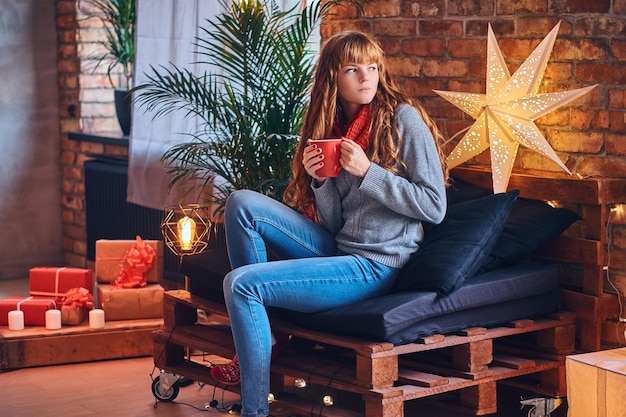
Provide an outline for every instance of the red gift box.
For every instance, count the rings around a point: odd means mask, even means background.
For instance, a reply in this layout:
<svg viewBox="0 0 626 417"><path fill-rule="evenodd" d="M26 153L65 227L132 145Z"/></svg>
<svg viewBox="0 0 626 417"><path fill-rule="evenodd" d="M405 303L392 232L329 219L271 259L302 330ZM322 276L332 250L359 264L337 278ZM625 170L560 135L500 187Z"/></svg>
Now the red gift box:
<svg viewBox="0 0 626 417"><path fill-rule="evenodd" d="M45 311L52 309L57 309L57 304L53 298L35 297L30 297L9 297L1 301L0 302L0 325L8 326L8 312L14 310L20 310L24 312L24 324L27 325L45 326Z"/></svg>
<svg viewBox="0 0 626 417"><path fill-rule="evenodd" d="M115 286L106 284L98 284L97 289L99 304L105 313L105 320L108 321L157 318L163 318L163 298L164 288L158 284L149 284L140 288L116 288Z"/></svg>
<svg viewBox="0 0 626 417"><path fill-rule="evenodd" d="M66 295L67 291L73 288L81 287L85 288L91 292L93 287L93 272L89 269L62 267L38 267L30 269L30 296L39 296L52 297L59 301Z"/></svg>

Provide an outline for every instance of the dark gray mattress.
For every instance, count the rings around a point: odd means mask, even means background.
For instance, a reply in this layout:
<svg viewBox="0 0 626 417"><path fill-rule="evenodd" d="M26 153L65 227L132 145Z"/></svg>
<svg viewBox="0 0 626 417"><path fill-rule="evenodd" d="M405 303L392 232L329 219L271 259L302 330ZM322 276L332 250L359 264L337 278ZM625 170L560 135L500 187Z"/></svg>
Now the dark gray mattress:
<svg viewBox="0 0 626 417"><path fill-rule="evenodd" d="M342 307L313 314L307 314L284 310L272 311L280 317L312 329L347 335L363 336L376 340L388 341L397 345L413 342L422 337L437 333L444 334L476 326L490 326L554 311L559 308L561 300L557 267L530 263L525 263L478 275L466 281L462 287L446 297L441 296L434 292L400 292Z"/></svg>

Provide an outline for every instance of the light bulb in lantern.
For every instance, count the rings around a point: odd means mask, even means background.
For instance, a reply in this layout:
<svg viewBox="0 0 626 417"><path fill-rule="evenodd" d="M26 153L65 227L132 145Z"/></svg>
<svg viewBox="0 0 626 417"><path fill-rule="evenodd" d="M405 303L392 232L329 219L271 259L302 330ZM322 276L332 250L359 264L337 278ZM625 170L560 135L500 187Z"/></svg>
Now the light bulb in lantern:
<svg viewBox="0 0 626 417"><path fill-rule="evenodd" d="M193 243L195 236L196 228L196 224L194 220L187 216L185 216L178 221L177 225L177 229L178 237L182 250L191 250L193 247Z"/></svg>
<svg viewBox="0 0 626 417"><path fill-rule="evenodd" d="M325 406L331 406L334 404L334 400L332 396L331 395L327 395L323 397L323 402Z"/></svg>

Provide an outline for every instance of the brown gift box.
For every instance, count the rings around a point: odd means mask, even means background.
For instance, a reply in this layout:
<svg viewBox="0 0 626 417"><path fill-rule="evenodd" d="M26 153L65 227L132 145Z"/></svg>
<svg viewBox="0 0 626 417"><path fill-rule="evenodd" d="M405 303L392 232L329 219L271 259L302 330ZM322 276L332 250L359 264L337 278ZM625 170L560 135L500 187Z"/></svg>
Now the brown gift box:
<svg viewBox="0 0 626 417"><path fill-rule="evenodd" d="M66 305L62 305L61 308L61 323L64 325L77 325L81 324L84 320L86 316L86 307L78 307Z"/></svg>
<svg viewBox="0 0 626 417"><path fill-rule="evenodd" d="M97 283L107 283L114 282L118 277L124 266L123 263L126 253L132 246L136 245L137 240L111 240L101 239L96 241L95 278ZM162 279L163 273L163 242L159 240L143 240L143 242L154 248L156 253L156 258L152 268L143 275L148 283L157 283Z"/></svg>
<svg viewBox="0 0 626 417"><path fill-rule="evenodd" d="M30 296L37 296L50 297L59 301L66 295L67 291L73 288L83 287L92 292L93 276L92 270L88 269L65 267L36 267L29 270L29 276Z"/></svg>
<svg viewBox="0 0 626 417"><path fill-rule="evenodd" d="M626 352L626 348L616 349L566 356L567 393L568 411L568 417L609 417L626 416Z"/></svg>
<svg viewBox="0 0 626 417"><path fill-rule="evenodd" d="M116 288L115 286L107 284L98 284L98 299L101 307L105 312L105 321L159 318L163 318L163 294L164 290L162 286L158 284L149 284L144 287L138 288Z"/></svg>

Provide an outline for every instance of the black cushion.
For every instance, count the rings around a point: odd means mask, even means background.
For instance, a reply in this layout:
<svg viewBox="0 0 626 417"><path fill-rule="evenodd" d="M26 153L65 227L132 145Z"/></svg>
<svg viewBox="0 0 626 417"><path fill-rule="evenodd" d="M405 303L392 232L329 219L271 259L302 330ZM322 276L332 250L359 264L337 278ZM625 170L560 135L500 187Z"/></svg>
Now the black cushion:
<svg viewBox="0 0 626 417"><path fill-rule="evenodd" d="M485 272L522 262L529 258L544 246L562 233L574 222L581 219L579 215L567 209L561 208L554 208L546 203L537 200L519 199L514 203L501 235L479 272Z"/></svg>
<svg viewBox="0 0 626 417"><path fill-rule="evenodd" d="M450 186L446 188L447 202L449 206L459 203L493 194L492 190L476 186L461 180L452 178Z"/></svg>
<svg viewBox="0 0 626 417"><path fill-rule="evenodd" d="M442 295L448 295L458 288L468 278L474 275L484 263L500 235L511 208L519 193L515 190L505 193L493 194L449 206L445 217L441 224L428 228L421 246L412 256L400 272L394 283L394 291L435 291Z"/></svg>
<svg viewBox="0 0 626 417"><path fill-rule="evenodd" d="M524 263L478 275L449 296L443 297L433 292L407 292L395 293L316 313L302 313L279 309L272 311L276 317L294 322L309 328L346 335L361 336L402 344L412 342L420 337L438 333L445 334L475 326L489 326L556 310L560 305L560 292L557 267L530 263Z"/></svg>
<svg viewBox="0 0 626 417"><path fill-rule="evenodd" d="M193 294L217 301L223 302L224 298L222 285L224 277L231 270L227 250L225 247L211 249L201 253L182 257L181 266L181 272L188 277L189 287L189 291Z"/></svg>

